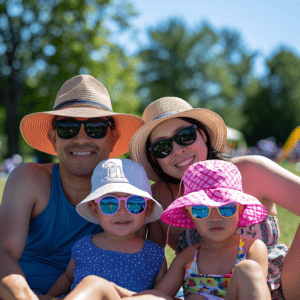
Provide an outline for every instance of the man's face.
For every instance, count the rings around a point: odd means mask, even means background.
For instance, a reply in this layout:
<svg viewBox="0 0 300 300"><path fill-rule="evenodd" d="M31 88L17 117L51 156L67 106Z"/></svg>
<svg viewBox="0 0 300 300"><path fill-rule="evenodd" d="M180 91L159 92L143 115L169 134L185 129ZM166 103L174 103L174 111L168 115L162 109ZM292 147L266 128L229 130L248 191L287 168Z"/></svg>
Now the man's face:
<svg viewBox="0 0 300 300"><path fill-rule="evenodd" d="M64 139L58 136L56 128L51 130L50 137L58 156L60 164L60 171L70 173L73 175L81 177L91 177L94 169L100 161L104 160L109 158L112 141L112 132L109 126L107 134L104 138L98 138L96 139L88 136L85 131L84 124L82 124L79 133L74 138L68 139ZM79 118L59 117L55 120L77 120L82 121L89 120L86 118ZM103 119L108 119L104 117Z"/></svg>

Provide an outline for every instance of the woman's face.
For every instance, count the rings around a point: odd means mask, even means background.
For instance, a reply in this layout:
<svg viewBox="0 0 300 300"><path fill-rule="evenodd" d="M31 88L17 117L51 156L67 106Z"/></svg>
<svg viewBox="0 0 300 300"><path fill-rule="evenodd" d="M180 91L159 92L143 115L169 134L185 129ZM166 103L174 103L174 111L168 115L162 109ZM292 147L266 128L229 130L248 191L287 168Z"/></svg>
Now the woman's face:
<svg viewBox="0 0 300 300"><path fill-rule="evenodd" d="M185 172L188 167L197 162L206 160L208 150L206 144L206 137L202 131L197 130L197 137L196 141L192 144L188 146L183 146L179 145L174 141L172 141L172 149L171 153L167 156L163 158L156 158L163 171L170 176L178 179L182 178ZM156 126L152 131L149 137L151 146L155 142L173 137L177 132L194 124L192 124L179 118L174 118L165 121Z"/></svg>

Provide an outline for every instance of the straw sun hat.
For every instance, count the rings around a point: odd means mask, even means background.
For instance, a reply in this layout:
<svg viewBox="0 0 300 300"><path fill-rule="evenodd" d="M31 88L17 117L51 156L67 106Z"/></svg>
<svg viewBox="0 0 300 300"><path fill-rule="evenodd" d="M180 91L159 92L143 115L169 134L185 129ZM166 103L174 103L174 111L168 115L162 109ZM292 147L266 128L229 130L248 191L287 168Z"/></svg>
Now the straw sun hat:
<svg viewBox="0 0 300 300"><path fill-rule="evenodd" d="M131 159L143 165L149 178L155 182L159 180L158 176L154 171L147 159L146 150L146 142L152 130L158 125L166 120L174 118L186 117L194 119L201 122L207 129L211 140L212 147L218 151L223 151L227 137L227 128L222 118L217 114L208 109L200 108L194 108L183 99L175 97L163 97L151 103L144 111L142 118L146 123L135 133L130 142L129 151Z"/></svg>
<svg viewBox="0 0 300 300"><path fill-rule="evenodd" d="M33 113L25 116L21 121L20 128L22 136L29 145L38 150L53 155L57 154L51 142L48 137L48 133L52 126L52 120L54 116L58 116L80 118L113 117L114 120L118 138L110 154L110 157L117 157L129 151L129 142L134 133L143 123L142 119L133 115L118 113L113 113L110 97L105 87L96 79L89 75L80 75L72 78L65 82L58 93L52 111Z"/></svg>

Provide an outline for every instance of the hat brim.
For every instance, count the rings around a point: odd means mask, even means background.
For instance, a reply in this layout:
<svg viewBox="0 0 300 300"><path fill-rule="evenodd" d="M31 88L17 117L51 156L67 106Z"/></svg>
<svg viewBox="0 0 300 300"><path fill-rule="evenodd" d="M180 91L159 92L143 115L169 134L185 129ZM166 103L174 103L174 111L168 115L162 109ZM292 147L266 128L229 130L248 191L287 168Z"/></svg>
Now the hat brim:
<svg viewBox="0 0 300 300"><path fill-rule="evenodd" d="M128 183L118 183L117 186L114 182L110 184L107 184L93 191L81 202L76 206L76 210L78 214L86 220L93 223L100 225L98 219L94 218L88 206L88 202L92 201L110 193L123 192L141 196L153 200L155 204L151 215L145 218L145 224L153 222L160 219L163 209L161 205L153 198L151 194L132 185Z"/></svg>
<svg viewBox="0 0 300 300"><path fill-rule="evenodd" d="M129 151L129 143L134 133L143 125L144 121L140 118L134 115L117 113L91 107L69 107L56 111L51 111L34 113L24 116L20 124L20 131L25 141L33 148L52 155L57 155L57 154L48 136L49 131L52 127L52 120L54 116L60 116L77 118L81 117L82 118L108 117L110 116L114 118L118 139L115 144L110 154L109 158L115 158Z"/></svg>
<svg viewBox="0 0 300 300"><path fill-rule="evenodd" d="M227 128L222 118L217 114L207 109L201 108L194 108L192 109L181 112L167 116L157 120L151 121L143 125L133 136L130 142L129 151L131 159L141 164L145 168L148 178L156 182L160 179L154 171L152 167L148 161L146 153L146 143L149 136L152 131L156 126L165 121L174 118L186 117L194 119L200 122L207 128L211 141L212 146L215 150L219 151L223 151L226 143L227 137Z"/></svg>
<svg viewBox="0 0 300 300"><path fill-rule="evenodd" d="M239 218L238 227L243 227L259 223L265 219L267 215L267 209L254 197L237 190L225 188L214 189L212 194L203 190L191 193L176 199L163 213L161 217L162 221L168 224L179 227L194 228L195 226L193 222L185 213L184 208L188 206L203 205L213 207L218 207L232 203L240 204L244 206L242 213L240 213Z"/></svg>

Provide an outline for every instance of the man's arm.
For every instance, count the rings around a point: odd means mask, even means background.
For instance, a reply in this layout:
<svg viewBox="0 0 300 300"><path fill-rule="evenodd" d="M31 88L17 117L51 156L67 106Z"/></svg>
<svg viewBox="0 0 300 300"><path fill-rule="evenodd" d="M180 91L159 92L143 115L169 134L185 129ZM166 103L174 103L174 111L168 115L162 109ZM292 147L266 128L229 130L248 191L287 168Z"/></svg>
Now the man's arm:
<svg viewBox="0 0 300 300"><path fill-rule="evenodd" d="M42 168L35 164L23 164L14 170L6 183L0 208L0 298L5 300L16 299L28 299L37 300L38 298L29 287L26 281L25 276L18 262L24 250L27 238L29 225L31 218L40 213L46 207L38 201L39 197L45 199L45 193L47 193L47 183L49 175L45 173L45 167Z"/></svg>
<svg viewBox="0 0 300 300"><path fill-rule="evenodd" d="M70 290L71 286L74 280L73 272L75 268L75 264L72 258L71 259L66 270L58 279L50 289L47 293L47 295L57 296L61 295L66 294L71 291Z"/></svg>

